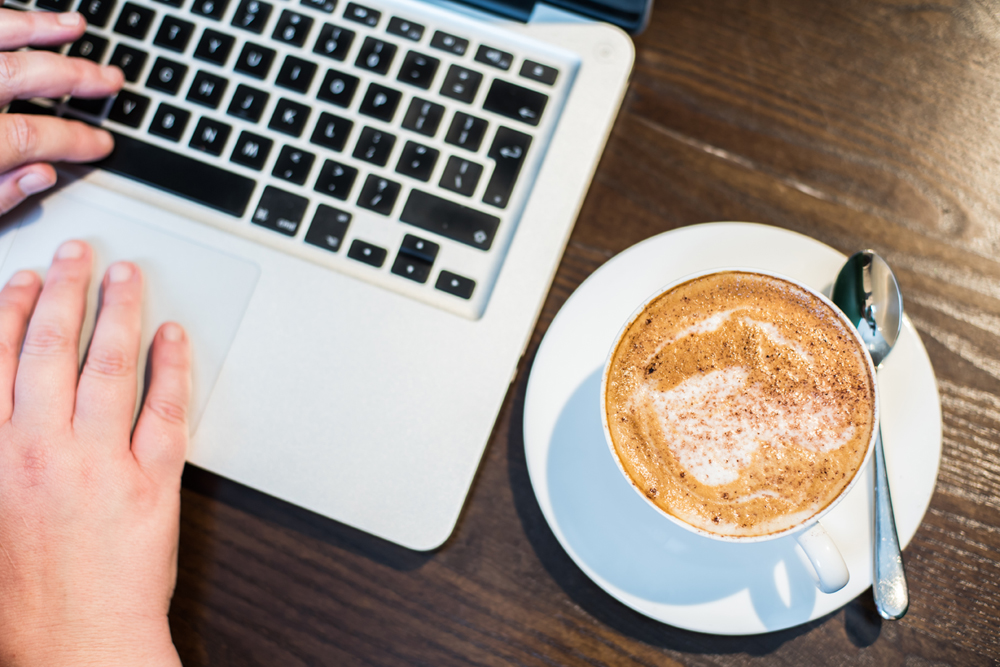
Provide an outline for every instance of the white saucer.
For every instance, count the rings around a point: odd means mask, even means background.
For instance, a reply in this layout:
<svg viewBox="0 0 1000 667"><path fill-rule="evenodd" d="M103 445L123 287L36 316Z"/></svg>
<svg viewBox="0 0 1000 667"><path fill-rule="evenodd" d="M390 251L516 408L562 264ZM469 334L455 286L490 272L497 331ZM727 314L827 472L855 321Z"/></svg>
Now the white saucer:
<svg viewBox="0 0 1000 667"><path fill-rule="evenodd" d="M642 614L671 625L704 633L738 635L771 632L811 621L844 605L872 585L872 472L869 466L864 478L822 522L837 543L850 569L851 580L843 590L829 595L819 592L808 565L792 537L756 544L728 544L697 536L669 523L643 502L617 469L602 434L599 394L603 364L620 326L639 303L670 281L696 271L733 266L765 269L795 278L827 293L846 257L837 251L806 236L773 227L744 223L712 223L678 229L646 240L611 259L581 285L554 319L536 355L527 389L524 419L524 437L528 470L541 510L558 540L578 566L606 592ZM935 378L926 351L908 318L896 347L879 372L883 438L899 536L904 546L913 537L931 499L940 460L942 424Z"/></svg>

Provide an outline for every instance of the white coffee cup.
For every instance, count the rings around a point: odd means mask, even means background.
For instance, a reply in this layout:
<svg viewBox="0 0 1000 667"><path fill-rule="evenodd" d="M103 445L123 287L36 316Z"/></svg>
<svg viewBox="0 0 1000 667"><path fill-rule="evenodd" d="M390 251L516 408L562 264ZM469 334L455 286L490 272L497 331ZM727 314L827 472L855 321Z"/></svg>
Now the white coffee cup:
<svg viewBox="0 0 1000 667"><path fill-rule="evenodd" d="M862 472L872 456L878 431L879 409L879 397L876 379L876 370L861 338L851 321L823 294L799 281L780 274L753 268L730 267L709 270L685 276L656 291L633 312L622 326L610 349L605 362L601 387L601 418L606 441L619 470L638 495L661 515L675 524L693 533L718 541L743 544L769 541L793 535L814 569L819 589L825 593L833 593L845 587L850 577L849 570L836 544L819 521L843 500L863 476ZM697 278L723 272L744 272L767 276L788 282L810 293L828 304L851 333L862 353L874 390L872 429L863 461L851 480L835 499L813 515L794 526L772 534L753 536L736 536L716 534L692 525L669 513L652 501L633 481L622 464L613 442L608 422L606 394L612 359L624 335L639 316L644 313L648 305L669 290Z"/></svg>

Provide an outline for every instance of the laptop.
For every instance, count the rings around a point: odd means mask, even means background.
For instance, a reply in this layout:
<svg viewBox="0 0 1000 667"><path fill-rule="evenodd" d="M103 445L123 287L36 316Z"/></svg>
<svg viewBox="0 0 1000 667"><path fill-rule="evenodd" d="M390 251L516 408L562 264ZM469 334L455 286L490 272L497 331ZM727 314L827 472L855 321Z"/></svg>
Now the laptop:
<svg viewBox="0 0 1000 667"><path fill-rule="evenodd" d="M60 52L122 67L128 81L114 99L18 100L7 112L56 114L102 125L116 135L113 155L92 167L61 167L59 188L12 211L0 227L0 281L24 267L44 273L57 246L69 237L87 240L95 249L97 275L119 258L137 262L145 274L144 350L159 324L170 318L184 325L192 340L194 368L190 462L239 483L412 549L429 551L445 542L456 523L506 392L529 338L625 90L634 54L629 36L607 18L635 32L647 21L648 3L549 5L481 0L479 6L412 0L8 0L5 7L82 12L90 24L84 37ZM97 302L96 279L86 328L91 331Z"/></svg>

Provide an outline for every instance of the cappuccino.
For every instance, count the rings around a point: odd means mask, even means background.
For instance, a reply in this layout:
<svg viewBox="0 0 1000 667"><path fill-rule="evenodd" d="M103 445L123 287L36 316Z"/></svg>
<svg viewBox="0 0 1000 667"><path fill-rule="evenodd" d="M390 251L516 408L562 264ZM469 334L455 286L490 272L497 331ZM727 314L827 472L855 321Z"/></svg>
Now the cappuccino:
<svg viewBox="0 0 1000 667"><path fill-rule="evenodd" d="M698 277L672 288L652 300L626 328L606 368L604 408L613 448L628 477L656 506L689 525L717 535L737 537L768 535L796 527L825 508L848 486L864 462L874 426L875 389L866 354L847 322L827 303L801 286L776 277L751 272L727 271Z"/></svg>

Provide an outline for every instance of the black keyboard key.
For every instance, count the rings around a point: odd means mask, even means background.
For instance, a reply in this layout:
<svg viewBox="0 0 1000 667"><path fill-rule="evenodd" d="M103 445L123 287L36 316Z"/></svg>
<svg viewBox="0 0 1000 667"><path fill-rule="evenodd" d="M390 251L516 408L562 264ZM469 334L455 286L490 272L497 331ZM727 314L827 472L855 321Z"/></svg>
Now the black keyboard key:
<svg viewBox="0 0 1000 667"><path fill-rule="evenodd" d="M145 52L123 44L119 44L112 55L109 64L117 66L123 71L126 81L133 82L137 81L148 56Z"/></svg>
<svg viewBox="0 0 1000 667"><path fill-rule="evenodd" d="M318 192L345 201L349 196L358 173L357 169L331 160L326 160L321 170L314 189Z"/></svg>
<svg viewBox="0 0 1000 667"><path fill-rule="evenodd" d="M71 45L67 53L68 57L75 57L82 58L99 63L101 60L109 44L107 39L97 36L85 33L82 37Z"/></svg>
<svg viewBox="0 0 1000 667"><path fill-rule="evenodd" d="M334 151L341 152L345 146L354 122L323 111L318 120L311 139L312 143Z"/></svg>
<svg viewBox="0 0 1000 667"><path fill-rule="evenodd" d="M401 245L399 252L432 264L436 259L439 249L439 245L410 234L406 234Z"/></svg>
<svg viewBox="0 0 1000 667"><path fill-rule="evenodd" d="M358 67L384 75L388 71L397 50L395 45L370 37L366 37L359 51L355 63Z"/></svg>
<svg viewBox="0 0 1000 667"><path fill-rule="evenodd" d="M56 12L68 12L72 5L72 0L36 0L36 8Z"/></svg>
<svg viewBox="0 0 1000 667"><path fill-rule="evenodd" d="M385 166L390 155L396 139L394 135L366 126L362 131L352 156L354 157L379 166Z"/></svg>
<svg viewBox="0 0 1000 667"><path fill-rule="evenodd" d="M276 54L274 50L249 42L247 42L244 46L238 59L234 67L235 70L259 79L265 79L267 76Z"/></svg>
<svg viewBox="0 0 1000 667"><path fill-rule="evenodd" d="M301 93L307 93L317 70L317 64L292 56L287 56L280 69L275 82L279 86Z"/></svg>
<svg viewBox="0 0 1000 667"><path fill-rule="evenodd" d="M259 121L269 98L269 94L245 85L239 84L236 90L227 112L230 115L255 123Z"/></svg>
<svg viewBox="0 0 1000 667"><path fill-rule="evenodd" d="M352 217L350 213L323 204L319 204L305 237L305 242L332 252L337 252L341 246Z"/></svg>
<svg viewBox="0 0 1000 667"><path fill-rule="evenodd" d="M271 186L266 186L251 219L253 223L273 230L288 236L294 236L301 222L309 201L303 197L289 193Z"/></svg>
<svg viewBox="0 0 1000 667"><path fill-rule="evenodd" d="M438 128L444 112L444 106L418 98L413 98L402 123L403 127L410 130L430 137L434 136Z"/></svg>
<svg viewBox="0 0 1000 667"><path fill-rule="evenodd" d="M355 32L327 23L321 28L319 36L313 50L316 53L342 62L346 57L355 36Z"/></svg>
<svg viewBox="0 0 1000 667"><path fill-rule="evenodd" d="M231 130L231 126L203 116L199 121L193 133L189 146L195 149L217 156L221 155Z"/></svg>
<svg viewBox="0 0 1000 667"><path fill-rule="evenodd" d="M440 63L438 59L409 50L397 76L397 80L426 90L430 88Z"/></svg>
<svg viewBox="0 0 1000 667"><path fill-rule="evenodd" d="M470 198L474 193L483 172L482 165L451 155L446 165L439 184L441 187Z"/></svg>
<svg viewBox="0 0 1000 667"><path fill-rule="evenodd" d="M82 0L76 10L81 13L86 20L88 25L102 28L106 26L115 4L114 0Z"/></svg>
<svg viewBox="0 0 1000 667"><path fill-rule="evenodd" d="M194 29L194 24L190 22L182 20L172 16L165 16L154 39L154 44L161 47L180 53L186 49Z"/></svg>
<svg viewBox="0 0 1000 667"><path fill-rule="evenodd" d="M425 29L423 25L394 16L390 20L386 30L388 33L402 37L416 42L421 40Z"/></svg>
<svg viewBox="0 0 1000 667"><path fill-rule="evenodd" d="M371 27L375 27L378 23L381 16L381 12L367 7L362 6L352 2L348 4L345 10L344 18Z"/></svg>
<svg viewBox="0 0 1000 667"><path fill-rule="evenodd" d="M95 164L100 167L170 192L236 217L242 217L255 186L254 181L245 177L121 134L113 133L115 141L114 149L108 158Z"/></svg>
<svg viewBox="0 0 1000 667"><path fill-rule="evenodd" d="M257 0L242 0L235 13L231 24L236 27L243 29L256 34L261 34L273 9L273 5Z"/></svg>
<svg viewBox="0 0 1000 667"><path fill-rule="evenodd" d="M491 47L484 45L480 45L474 59L479 62L492 66L505 71L509 69L513 60L513 54Z"/></svg>
<svg viewBox="0 0 1000 667"><path fill-rule="evenodd" d="M470 42L466 39L440 31L436 31L430 43L432 47L458 55L464 55Z"/></svg>
<svg viewBox="0 0 1000 667"><path fill-rule="evenodd" d="M359 78L330 69L327 73L317 95L318 99L346 108L350 105L359 82Z"/></svg>
<svg viewBox="0 0 1000 667"><path fill-rule="evenodd" d="M276 105L268 126L269 128L294 137L300 137L310 114L310 107L281 97Z"/></svg>
<svg viewBox="0 0 1000 667"><path fill-rule="evenodd" d="M218 108L228 84L227 79L199 70L196 74L187 96L187 100L213 109Z"/></svg>
<svg viewBox="0 0 1000 667"><path fill-rule="evenodd" d="M92 116L99 117L103 116L105 109L110 98L106 97L100 98L79 98L73 97L68 100L67 105L70 109L84 113Z"/></svg>
<svg viewBox="0 0 1000 667"><path fill-rule="evenodd" d="M335 10L336 6L335 0L301 0L302 5L330 14Z"/></svg>
<svg viewBox="0 0 1000 667"><path fill-rule="evenodd" d="M210 29L206 29L203 34L193 55L197 58L221 66L225 66L235 42L235 38L229 35Z"/></svg>
<svg viewBox="0 0 1000 667"><path fill-rule="evenodd" d="M149 133L176 142L180 140L190 119L190 112L164 103L159 106L149 127Z"/></svg>
<svg viewBox="0 0 1000 667"><path fill-rule="evenodd" d="M156 0L157 2L173 7L177 8L181 8L184 4L184 0Z"/></svg>
<svg viewBox="0 0 1000 667"><path fill-rule="evenodd" d="M314 22L312 18L298 13L287 10L283 10L276 24L275 30L272 35L273 39L298 47L303 45Z"/></svg>
<svg viewBox="0 0 1000 667"><path fill-rule="evenodd" d="M403 148L396 168L396 172L425 182L429 181L439 155L440 151L408 140Z"/></svg>
<svg viewBox="0 0 1000 667"><path fill-rule="evenodd" d="M532 126L538 126L548 99L546 95L508 82L500 79L495 79L492 84L483 104L484 109L525 123Z"/></svg>
<svg viewBox="0 0 1000 667"><path fill-rule="evenodd" d="M359 112L383 121L387 123L391 122L402 96L400 92L375 83L371 83L359 107Z"/></svg>
<svg viewBox="0 0 1000 667"><path fill-rule="evenodd" d="M243 166L259 171L263 168L273 144L272 140L246 131L242 131L236 142L230 161Z"/></svg>
<svg viewBox="0 0 1000 667"><path fill-rule="evenodd" d="M369 175L366 180L358 199L358 205L385 216L390 216L401 189L400 184L390 180L374 175Z"/></svg>
<svg viewBox="0 0 1000 667"><path fill-rule="evenodd" d="M531 140L531 136L500 126L487 156L496 161L493 173L487 186L483 201L488 204L501 208L506 207L518 175L523 165Z"/></svg>
<svg viewBox="0 0 1000 667"><path fill-rule="evenodd" d="M520 70L520 76L548 85L552 85L556 82L558 75L558 69L529 60L525 60Z"/></svg>
<svg viewBox="0 0 1000 667"><path fill-rule="evenodd" d="M500 222L497 217L416 189L412 189L400 216L401 221L482 250L489 250Z"/></svg>
<svg viewBox="0 0 1000 667"><path fill-rule="evenodd" d="M301 186L306 182L315 159L315 155L286 145L280 152L272 172L274 176Z"/></svg>
<svg viewBox="0 0 1000 667"><path fill-rule="evenodd" d="M423 259L406 254L401 250L397 255L391 269L392 273L415 281L422 284L426 282L432 269L432 264Z"/></svg>
<svg viewBox="0 0 1000 667"><path fill-rule="evenodd" d="M435 285L436 289L443 291L463 299L467 299L471 298L476 285L475 281L448 271L442 270Z"/></svg>
<svg viewBox="0 0 1000 667"><path fill-rule="evenodd" d="M163 58L157 58L153 65L152 69L146 83L146 87L172 94L176 94L180 87L186 74L187 68L185 65Z"/></svg>
<svg viewBox="0 0 1000 667"><path fill-rule="evenodd" d="M155 16L155 12L149 8L140 6L132 3L126 3L123 8L115 25L114 30L116 32L138 40L143 40L146 36Z"/></svg>
<svg viewBox="0 0 1000 667"><path fill-rule="evenodd" d="M128 90L122 90L117 95L108 114L109 119L130 127L137 128L141 126L146 112L150 105L150 99Z"/></svg>
<svg viewBox="0 0 1000 667"><path fill-rule="evenodd" d="M446 76L440 94L467 103L471 103L475 97L483 78L482 74L456 65L451 65Z"/></svg>
<svg viewBox="0 0 1000 667"><path fill-rule="evenodd" d="M10 103L6 113L13 114L38 115L55 115L56 110L52 107L39 104L32 101L24 100L13 100Z"/></svg>
<svg viewBox="0 0 1000 667"><path fill-rule="evenodd" d="M352 244L348 252L348 257L376 267L381 267L384 263L387 255L387 251L380 247L355 239Z"/></svg>
<svg viewBox="0 0 1000 667"><path fill-rule="evenodd" d="M194 14L220 21L228 6L228 0L195 0L190 10Z"/></svg>
<svg viewBox="0 0 1000 667"><path fill-rule="evenodd" d="M488 126L488 121L458 111L454 117L445 138L446 142L474 152L479 149Z"/></svg>

